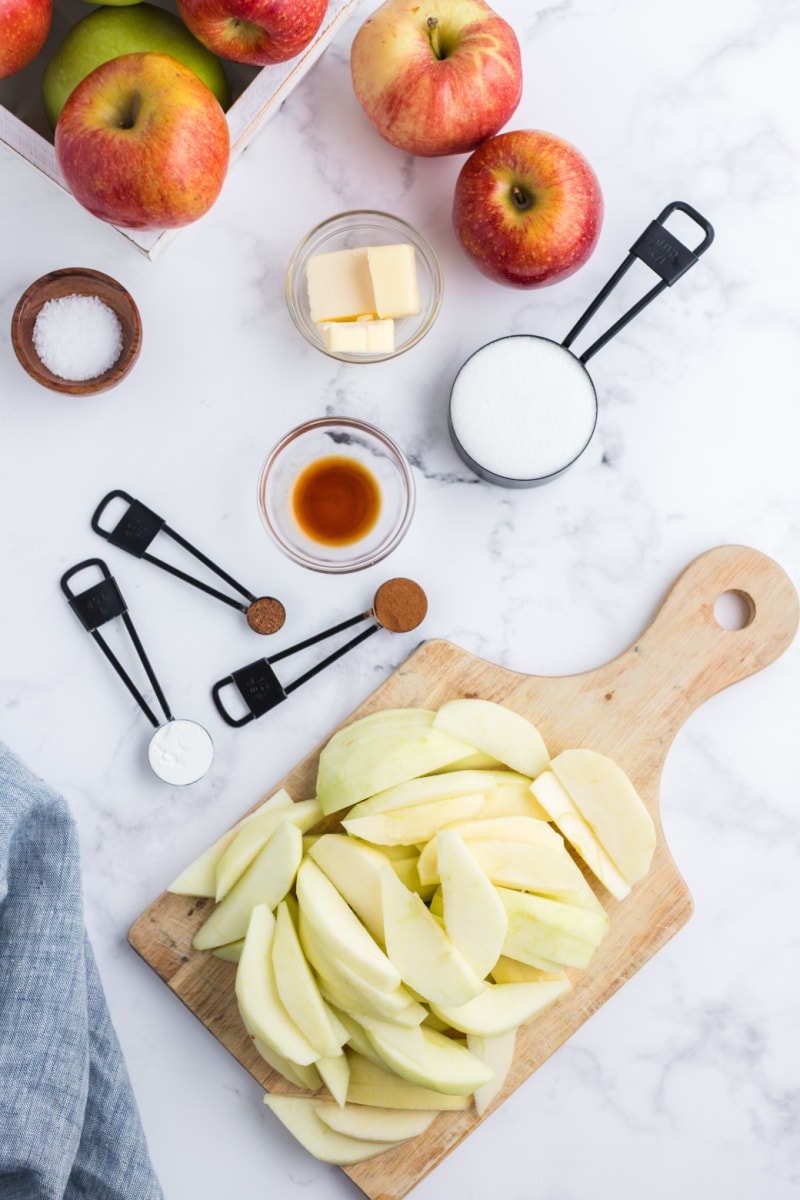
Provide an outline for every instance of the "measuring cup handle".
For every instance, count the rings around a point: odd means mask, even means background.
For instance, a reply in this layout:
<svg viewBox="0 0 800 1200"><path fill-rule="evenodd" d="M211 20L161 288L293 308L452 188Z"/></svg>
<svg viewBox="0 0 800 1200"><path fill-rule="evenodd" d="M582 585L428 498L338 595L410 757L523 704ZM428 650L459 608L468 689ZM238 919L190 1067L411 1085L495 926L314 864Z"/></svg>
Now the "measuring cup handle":
<svg viewBox="0 0 800 1200"><path fill-rule="evenodd" d="M588 323L621 280L634 261L638 259L659 276L659 282L602 334L578 358L584 364L605 345L667 287L671 286L694 265L713 242L714 232L710 222L685 201L673 201L665 207L656 219L650 223L633 245L624 261L581 316L562 342L564 348L569 348L577 336ZM682 211L703 230L703 238L694 249L685 246L665 225L665 221L676 211Z"/></svg>

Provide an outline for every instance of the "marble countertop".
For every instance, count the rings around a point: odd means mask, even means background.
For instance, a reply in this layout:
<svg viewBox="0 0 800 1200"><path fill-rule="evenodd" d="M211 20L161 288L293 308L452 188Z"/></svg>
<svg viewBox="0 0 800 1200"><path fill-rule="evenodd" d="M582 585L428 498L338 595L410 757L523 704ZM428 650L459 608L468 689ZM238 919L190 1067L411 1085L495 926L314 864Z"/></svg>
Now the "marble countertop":
<svg viewBox="0 0 800 1200"><path fill-rule="evenodd" d="M213 211L150 261L14 155L0 152L0 489L3 517L0 605L0 737L67 798L80 827L87 923L167 1200L260 1196L352 1198L360 1193L340 1170L314 1162L263 1109L261 1090L127 945L127 929L185 863L242 814L401 663L422 638L444 637L488 660L534 675L576 674L613 658L636 640L674 579L698 553L727 542L759 548L800 581L800 474L797 469L800 334L795 282L800 135L796 119L800 12L785 0L704 5L678 0L665 12L627 0L602 5L497 3L522 42L525 89L510 128L540 127L572 140L594 164L605 194L606 223L590 263L563 284L525 294L484 280L463 257L450 226L451 195L462 158L411 159L380 141L356 104L349 81L348 48L369 0L237 162ZM679 731L663 770L660 806L669 847L696 903L691 922L413 1192L415 1200L447 1196L552 1200L705 1197L790 1199L800 1186L800 1056L797 913L800 906L800 814L796 756L800 643L769 667L704 703ZM107 550L88 525L100 497L117 487L136 495L256 592L278 594L287 605L286 644L364 609L385 577L408 574L426 588L430 612L418 632L373 637L264 719L238 731L223 724L211 705L210 683L266 651L238 615L143 563L113 551L113 568L175 713L206 724L217 750L210 775L188 789L170 788L148 772L146 721L67 609L57 580L72 563ZM477 345L509 331L562 337L653 216L675 198L694 204L715 225L716 242L696 268L608 345L592 363L601 406L597 431L580 463L546 488L509 492L478 481L456 457L445 428L449 387L459 366ZM256 480L265 453L293 424L328 413L361 416L397 439L413 465L419 500L410 534L387 562L361 573L329 578L296 567L269 543L256 514ZM288 254L310 226L341 209L382 207L415 222L438 248L446 280L442 312L427 340L391 364L340 365L305 344L289 321L282 289ZM37 275L69 264L99 268L125 283L141 308L143 352L129 379L96 399L65 399L36 386L16 363L8 331L16 299Z"/></svg>

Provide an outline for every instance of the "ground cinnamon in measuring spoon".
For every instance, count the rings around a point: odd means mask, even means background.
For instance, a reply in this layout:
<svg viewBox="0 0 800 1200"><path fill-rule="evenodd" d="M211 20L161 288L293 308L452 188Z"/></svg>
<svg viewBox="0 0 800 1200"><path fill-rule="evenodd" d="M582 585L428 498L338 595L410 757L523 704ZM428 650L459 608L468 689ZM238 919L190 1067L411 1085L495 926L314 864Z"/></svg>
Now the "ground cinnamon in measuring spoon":
<svg viewBox="0 0 800 1200"><path fill-rule="evenodd" d="M272 597L260 597L251 603L246 611L246 619L251 629L260 634L267 635L277 632L283 625L285 621L285 608L280 601Z"/></svg>
<svg viewBox="0 0 800 1200"><path fill-rule="evenodd" d="M391 632L408 632L417 627L426 616L428 604L426 594L417 583L408 578L398 577L387 581L379 587L374 597L373 608L374 615L381 626Z"/></svg>

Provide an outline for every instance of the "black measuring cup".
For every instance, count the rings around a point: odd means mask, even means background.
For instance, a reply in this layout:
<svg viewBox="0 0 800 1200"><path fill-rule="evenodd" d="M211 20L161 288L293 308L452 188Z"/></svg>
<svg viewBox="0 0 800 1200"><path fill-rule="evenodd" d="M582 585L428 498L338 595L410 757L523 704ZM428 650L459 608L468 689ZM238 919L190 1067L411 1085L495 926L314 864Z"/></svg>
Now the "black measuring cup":
<svg viewBox="0 0 800 1200"><path fill-rule="evenodd" d="M598 395L585 363L665 289L675 284L709 247L715 235L711 224L686 202L675 201L666 206L631 247L627 257L591 303L561 343L533 334L511 335L491 341L474 352L461 367L451 388L448 418L450 437L459 456L474 473L493 484L516 489L544 484L566 471L583 453L593 436L598 416ZM631 266L638 259L658 275L660 280L579 356L569 348ZM663 224L675 211L681 211L699 226L705 236L694 249L688 248Z"/></svg>

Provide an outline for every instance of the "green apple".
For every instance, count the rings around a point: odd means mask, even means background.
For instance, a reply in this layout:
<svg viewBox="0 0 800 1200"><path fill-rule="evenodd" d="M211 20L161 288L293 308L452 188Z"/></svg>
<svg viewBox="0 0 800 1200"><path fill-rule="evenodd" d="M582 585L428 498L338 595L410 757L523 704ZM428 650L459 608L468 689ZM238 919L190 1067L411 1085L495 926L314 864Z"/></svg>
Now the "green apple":
<svg viewBox="0 0 800 1200"><path fill-rule="evenodd" d="M309 800L293 803L287 793L281 791L273 798L274 803L262 809L238 831L220 858L216 873L216 900L221 901L249 866L276 830L281 821L285 819L298 827L302 834L312 827L321 816L321 809L315 800Z"/></svg>
<svg viewBox="0 0 800 1200"><path fill-rule="evenodd" d="M617 900L622 900L630 894L631 886L608 855L590 826L578 811L573 801L563 785L551 771L547 770L531 783L531 790L536 799L548 813L553 822L595 876Z"/></svg>
<svg viewBox="0 0 800 1200"><path fill-rule="evenodd" d="M352 1051L348 1056L350 1068L350 1083L348 1093L348 1102L383 1107L435 1111L463 1111L470 1107L471 1099L469 1095L448 1094L417 1085L399 1076L377 1063L372 1058Z"/></svg>
<svg viewBox="0 0 800 1200"><path fill-rule="evenodd" d="M391 870L385 870L382 876L384 923L387 954L408 986L425 999L439 1003L458 1005L481 993L485 984L451 940L418 894L407 889Z"/></svg>
<svg viewBox="0 0 800 1200"><path fill-rule="evenodd" d="M612 861L629 884L637 882L648 872L655 847L655 829L650 815L627 775L615 761L593 750L581 748L563 751L550 763L550 768L567 792L578 810L595 834Z"/></svg>
<svg viewBox="0 0 800 1200"><path fill-rule="evenodd" d="M515 982L489 985L478 997L459 1007L452 1007L432 1005L432 1011L453 1028L465 1033L486 1037L492 1037L509 1033L526 1023L550 1006L572 988L569 980L565 976L560 980L529 982Z"/></svg>
<svg viewBox="0 0 800 1200"><path fill-rule="evenodd" d="M239 830L266 810L285 806L292 803L292 799L284 789L279 789L251 812L231 827L185 868L166 889L172 893L212 898L216 897L218 864L227 847L231 844Z"/></svg>
<svg viewBox="0 0 800 1200"><path fill-rule="evenodd" d="M259 904L253 910L240 962L236 972L235 993L243 1023L251 1037L259 1039L266 1047L293 1064L306 1066L317 1061L320 1056L287 1012L279 996L272 963L272 952L276 921L266 904Z"/></svg>
<svg viewBox="0 0 800 1200"><path fill-rule="evenodd" d="M403 1141L416 1136L424 1131L436 1117L436 1112L383 1108L374 1106L349 1104L344 1107L334 1104L320 1103L316 1111L320 1119L336 1132L369 1141Z"/></svg>
<svg viewBox="0 0 800 1200"><path fill-rule="evenodd" d="M196 933L192 943L194 950L206 950L233 942L246 934L252 910L257 905L265 903L270 910L276 908L292 886L302 859L302 835L298 827L284 818L252 863Z"/></svg>
<svg viewBox="0 0 800 1200"><path fill-rule="evenodd" d="M224 109L230 103L230 90L221 62L190 33L179 17L152 4L143 2L119 7L103 5L74 24L47 63L42 80L42 97L45 114L53 130L68 97L79 83L98 66L112 59L128 53L154 51L168 54L188 67L207 85Z"/></svg>
<svg viewBox="0 0 800 1200"><path fill-rule="evenodd" d="M272 962L278 994L284 1006L308 1040L324 1058L336 1058L347 1038L347 1033L323 999L314 975L302 949L288 903L285 899L278 905L272 951Z"/></svg>
<svg viewBox="0 0 800 1200"><path fill-rule="evenodd" d="M340 1166L345 1166L357 1163L393 1148L400 1143L396 1141L379 1142L351 1137L335 1131L317 1115L317 1109L322 1102L312 1097L266 1094L263 1101L300 1143L318 1160Z"/></svg>
<svg viewBox="0 0 800 1200"><path fill-rule="evenodd" d="M326 815L346 808L392 786L434 771L471 753L475 749L433 727L435 713L429 710L410 708L379 711L359 719L338 731L324 746L319 759L316 794Z"/></svg>
<svg viewBox="0 0 800 1200"><path fill-rule="evenodd" d="M533 778L547 767L549 759L548 751L538 730L527 718L498 703L476 698L451 700L440 707L433 722L434 727L470 744L480 751L487 753L521 774Z"/></svg>
<svg viewBox="0 0 800 1200"><path fill-rule="evenodd" d="M491 970L501 953L507 929L508 921L506 911L492 883L468 847L455 830L441 829L437 836L438 848L438 862L442 891L444 928L448 936L479 978L483 979Z"/></svg>

